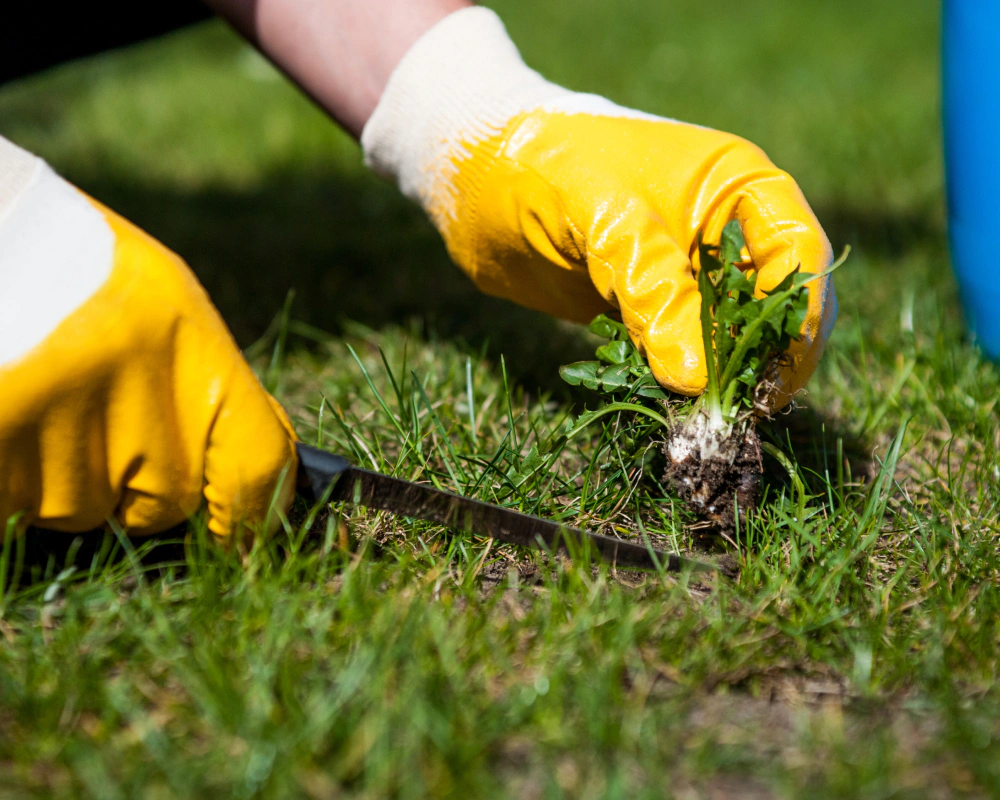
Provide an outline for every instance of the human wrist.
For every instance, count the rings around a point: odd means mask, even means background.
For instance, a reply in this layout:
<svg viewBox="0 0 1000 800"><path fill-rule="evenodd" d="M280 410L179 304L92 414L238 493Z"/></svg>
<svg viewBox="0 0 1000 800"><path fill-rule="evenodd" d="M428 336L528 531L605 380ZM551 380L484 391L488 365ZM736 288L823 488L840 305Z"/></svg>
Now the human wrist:
<svg viewBox="0 0 1000 800"><path fill-rule="evenodd" d="M454 158L462 154L462 148L497 134L518 114L569 94L568 90L549 82L525 64L498 16L487 8L473 7L450 14L419 38L404 55L390 77L379 103L362 131L361 142L367 163L374 171L397 181L404 194L419 202L435 216L435 197L450 181Z"/></svg>
<svg viewBox="0 0 1000 800"><path fill-rule="evenodd" d="M358 136L377 103L391 73L409 47L424 33L449 14L470 5L472 0L326 0L317 3L299 0L204 0L207 4L268 57L352 135Z"/></svg>

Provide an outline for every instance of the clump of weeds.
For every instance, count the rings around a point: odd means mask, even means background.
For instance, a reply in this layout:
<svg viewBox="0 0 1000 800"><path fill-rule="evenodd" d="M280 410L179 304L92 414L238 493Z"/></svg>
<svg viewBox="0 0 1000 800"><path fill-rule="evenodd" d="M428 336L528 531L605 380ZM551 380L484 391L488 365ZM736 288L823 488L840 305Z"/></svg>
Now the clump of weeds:
<svg viewBox="0 0 1000 800"><path fill-rule="evenodd" d="M762 470L761 447L782 455L771 444L762 444L756 426L770 418L769 399L774 396L789 345L798 338L807 312L809 283L831 272L842 263L847 253L825 273L809 274L796 269L770 291L757 293L758 274L750 258L744 258L745 242L738 221L728 223L718 245L700 244L699 288L701 296L701 324L708 376L705 393L695 399L670 396L657 384L648 365L621 322L601 314L591 323L590 331L609 340L595 351L598 360L573 363L559 370L565 382L595 390L611 401L599 410L582 415L578 424L582 426L607 413L629 411L643 415L642 428L649 435L663 436L662 451L665 458L664 481L691 511L724 534L731 534L757 504Z"/></svg>

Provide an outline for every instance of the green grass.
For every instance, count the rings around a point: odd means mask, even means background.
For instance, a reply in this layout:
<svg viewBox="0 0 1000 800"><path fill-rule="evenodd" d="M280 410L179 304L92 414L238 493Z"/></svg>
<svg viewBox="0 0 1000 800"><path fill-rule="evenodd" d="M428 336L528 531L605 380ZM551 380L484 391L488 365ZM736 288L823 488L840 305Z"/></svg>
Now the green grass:
<svg viewBox="0 0 1000 800"><path fill-rule="evenodd" d="M837 248L850 243L855 255L837 275L841 320L802 407L770 428L793 461L768 464L767 502L735 544L706 539L657 484L655 460L614 415L566 442L565 427L594 398L561 385L556 368L592 354L595 342L580 330L482 296L449 263L435 233L417 210L363 170L356 147L218 25L212 25L0 89L0 132L46 156L57 169L158 236L190 261L305 439L349 454L360 463L608 533L639 535L708 560L733 555L742 569L735 579L619 575L581 563L549 562L427 525L362 511L327 518L308 536L296 524L240 561L207 545L196 523L184 547L162 548L158 565L114 536L47 557L30 547L19 584L4 584L0 610L0 796L190 797L485 796L538 797L988 797L1000 792L998 473L1000 372L965 341L944 242L937 86L937 7L932 2L745 3L716 15L695 1L496 3L529 61L558 81L645 109L736 131L759 143L801 182ZM294 287L291 325L267 328Z"/></svg>

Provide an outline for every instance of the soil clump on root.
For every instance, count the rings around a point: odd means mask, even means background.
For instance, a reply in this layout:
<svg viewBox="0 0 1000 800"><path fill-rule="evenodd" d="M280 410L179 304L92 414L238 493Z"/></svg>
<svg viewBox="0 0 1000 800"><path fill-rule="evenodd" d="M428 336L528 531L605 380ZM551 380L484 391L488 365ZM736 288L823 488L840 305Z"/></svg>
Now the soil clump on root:
<svg viewBox="0 0 1000 800"><path fill-rule="evenodd" d="M697 414L694 419L686 420L669 430L663 449L667 462L664 480L695 514L710 522L721 534L730 535L737 531L737 515L740 527L745 524L747 511L756 508L763 469L759 439L752 421L747 420L719 430L712 430L705 415Z"/></svg>

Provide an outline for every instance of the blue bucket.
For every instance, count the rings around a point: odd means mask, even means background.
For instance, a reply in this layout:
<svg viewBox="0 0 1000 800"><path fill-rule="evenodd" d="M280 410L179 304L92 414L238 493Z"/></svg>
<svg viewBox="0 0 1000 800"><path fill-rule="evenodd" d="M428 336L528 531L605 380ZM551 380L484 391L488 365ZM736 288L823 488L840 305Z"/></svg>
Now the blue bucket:
<svg viewBox="0 0 1000 800"><path fill-rule="evenodd" d="M945 0L943 23L943 91L945 159L946 163L949 237L953 267L958 283L967 322L974 337L992 359L1000 358L1000 182L1000 0Z"/></svg>

